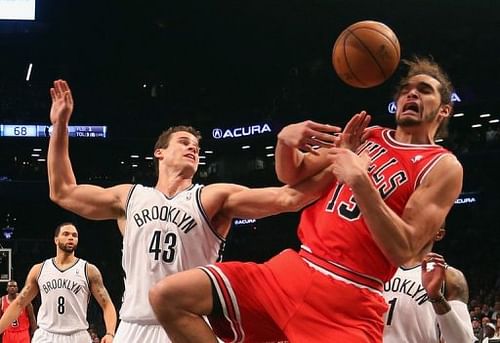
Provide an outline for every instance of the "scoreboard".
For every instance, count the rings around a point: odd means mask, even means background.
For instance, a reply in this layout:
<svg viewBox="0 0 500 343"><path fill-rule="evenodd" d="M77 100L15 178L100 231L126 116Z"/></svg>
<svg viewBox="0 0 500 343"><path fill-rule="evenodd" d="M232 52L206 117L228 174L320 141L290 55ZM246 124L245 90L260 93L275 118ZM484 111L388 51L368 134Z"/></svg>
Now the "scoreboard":
<svg viewBox="0 0 500 343"><path fill-rule="evenodd" d="M32 125L10 124L0 124L0 137L49 137L52 131L52 126L42 125ZM94 138L107 138L107 126L82 126L68 126L69 137Z"/></svg>

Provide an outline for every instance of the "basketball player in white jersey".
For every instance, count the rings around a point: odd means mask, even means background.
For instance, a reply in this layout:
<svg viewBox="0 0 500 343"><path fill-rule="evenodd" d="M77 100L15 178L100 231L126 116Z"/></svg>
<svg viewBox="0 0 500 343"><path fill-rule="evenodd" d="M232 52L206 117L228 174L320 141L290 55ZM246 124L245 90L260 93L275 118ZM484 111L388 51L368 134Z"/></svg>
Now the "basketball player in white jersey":
<svg viewBox="0 0 500 343"><path fill-rule="evenodd" d="M191 127L181 126L171 128L161 134L155 145L154 155L158 178L156 186L152 188L139 185L123 184L108 188L91 185L77 184L69 157L67 128L73 109L73 101L70 89L65 81L57 80L51 90L52 104L50 116L53 128L48 151L48 173L51 199L62 207L86 218L95 220L116 219L123 238L123 252L122 265L126 275L123 303L120 312L120 322L114 342L119 343L166 342L170 341L157 320L148 300L148 290L166 276L180 271L215 262L220 259L226 237L234 217L245 218L257 218L288 211L296 211L320 196L324 186L332 176L321 176L307 184L290 187L252 189L234 184L193 185L192 179L197 169L199 160L199 133ZM332 126L332 132L341 130Z"/></svg>
<svg viewBox="0 0 500 343"><path fill-rule="evenodd" d="M117 320L115 308L104 285L101 274L97 267L74 255L78 244L78 231L72 223L62 223L55 229L54 240L56 247L56 256L33 266L29 273L24 287L18 297L8 308L0 320L0 332L4 331L7 326L17 317L22 309L39 293L41 294L41 304L37 317L38 327L32 339L32 343L92 343L88 331L88 323L86 319L88 303L92 294L102 308L106 331L101 343L112 343Z"/></svg>
<svg viewBox="0 0 500 343"><path fill-rule="evenodd" d="M430 343L434 342L438 343L443 340L447 343L466 343L475 341L467 305L468 301L468 285L462 272L446 264L442 256L431 252L434 242L430 242L424 249L420 255L399 268L394 276L384 287L384 297L390 307L385 315L385 323L383 343L418 343L423 342ZM435 237L435 241L440 241L446 232L442 227Z"/></svg>

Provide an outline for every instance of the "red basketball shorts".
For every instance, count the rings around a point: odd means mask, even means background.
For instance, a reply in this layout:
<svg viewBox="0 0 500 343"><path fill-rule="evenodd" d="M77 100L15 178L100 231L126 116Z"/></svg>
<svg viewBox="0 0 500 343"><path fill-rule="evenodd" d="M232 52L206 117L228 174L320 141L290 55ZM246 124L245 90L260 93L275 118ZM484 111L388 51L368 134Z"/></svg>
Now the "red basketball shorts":
<svg viewBox="0 0 500 343"><path fill-rule="evenodd" d="M341 281L313 267L294 251L287 249L264 264L233 262L222 263L201 267L210 276L221 303L224 317L208 317L216 334L226 342L273 342L287 340L292 343L328 343L343 342L367 343L382 342L383 321L382 317L387 308L385 301L379 292Z"/></svg>

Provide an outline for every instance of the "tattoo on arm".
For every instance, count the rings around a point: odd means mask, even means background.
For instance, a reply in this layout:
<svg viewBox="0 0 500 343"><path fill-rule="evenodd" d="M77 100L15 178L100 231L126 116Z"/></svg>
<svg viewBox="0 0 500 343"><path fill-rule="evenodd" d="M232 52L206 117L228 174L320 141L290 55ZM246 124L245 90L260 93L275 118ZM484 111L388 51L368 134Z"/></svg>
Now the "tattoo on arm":
<svg viewBox="0 0 500 343"><path fill-rule="evenodd" d="M446 298L449 300L458 300L463 302L467 304L468 303L469 293L468 285L464 275L458 270L453 268L449 268L449 270L446 276Z"/></svg>
<svg viewBox="0 0 500 343"><path fill-rule="evenodd" d="M92 273L89 273L92 293L95 298L102 307L106 304L111 301L109 294L107 290L104 285L102 276L99 270L95 266L91 266Z"/></svg>

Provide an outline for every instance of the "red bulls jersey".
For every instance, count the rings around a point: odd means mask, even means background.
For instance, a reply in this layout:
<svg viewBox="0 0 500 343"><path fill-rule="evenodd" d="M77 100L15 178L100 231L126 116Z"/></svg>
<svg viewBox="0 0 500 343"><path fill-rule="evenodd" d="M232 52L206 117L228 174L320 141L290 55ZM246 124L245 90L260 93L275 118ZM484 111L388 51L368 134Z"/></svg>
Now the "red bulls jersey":
<svg viewBox="0 0 500 343"><path fill-rule="evenodd" d="M20 331L29 330L29 319L28 315L27 310L25 307L21 312L18 318L11 323L7 328L5 331L8 332L16 332ZM10 305L7 299L7 295L6 295L2 297L2 305L1 303L3 313L5 313L9 305Z"/></svg>
<svg viewBox="0 0 500 343"><path fill-rule="evenodd" d="M379 283L388 281L396 271L397 267L392 265L375 243L359 209L356 203L352 192L348 186L335 182L326 194L315 203L303 211L298 229L298 233L303 249L350 270L376 279ZM371 163L368 171L372 181L387 205L397 214L401 215L410 196L433 166L449 151L438 145L419 145L398 143L394 138L395 130L378 127L372 127L370 136L364 144L358 149L357 154L367 151L371 159Z"/></svg>

